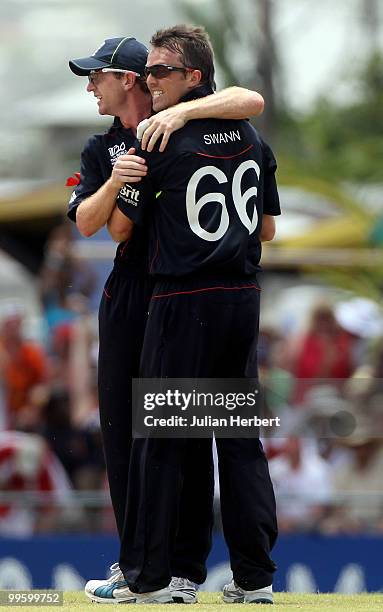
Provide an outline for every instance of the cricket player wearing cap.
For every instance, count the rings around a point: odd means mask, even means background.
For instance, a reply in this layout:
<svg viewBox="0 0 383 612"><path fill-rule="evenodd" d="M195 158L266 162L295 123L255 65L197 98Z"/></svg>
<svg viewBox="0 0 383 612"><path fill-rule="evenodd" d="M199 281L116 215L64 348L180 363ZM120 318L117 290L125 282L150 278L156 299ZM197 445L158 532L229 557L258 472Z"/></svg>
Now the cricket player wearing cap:
<svg viewBox="0 0 383 612"><path fill-rule="evenodd" d="M148 167L147 177L128 185L121 190L113 219L119 228L150 227L150 272L156 280L150 304L141 357L140 375L142 379L161 379L163 393L166 379L192 379L198 392L199 379L214 379L213 391L218 379L240 379L246 384L257 377L257 350L260 301L259 273L263 241L272 240L275 234L275 217L281 213L275 175L277 164L271 149L247 121L205 119L190 122L171 136L171 144L164 153L136 150ZM128 603L138 603L151 593L167 597L172 574L172 553L177 537L177 517L182 514L185 476L189 457L201 457L200 446L209 439L198 439L197 430L190 436L152 436L132 439L130 479L138 484L128 490L127 521L120 563L126 582L113 592L115 598ZM218 456L222 523L234 579L223 589L223 600L227 603L273 604L272 582L276 567L270 555L277 537L275 497L265 454L256 428L243 430L232 429L229 435L214 428ZM153 96L153 109L159 112L174 105L210 95L214 86L213 52L205 29L182 24L154 33L146 67L147 85ZM199 487L194 508L200 507L203 491ZM204 403L197 406L209 415L209 407ZM192 514L190 525L197 526L197 518ZM198 476L204 473L201 459Z"/></svg>
<svg viewBox="0 0 383 612"><path fill-rule="evenodd" d="M125 240L124 232L112 235L119 241L112 271L105 284L99 311L99 402L101 426L110 491L120 541L124 540L131 443L131 379L138 376L140 356L153 283L148 273L148 229L136 227L129 241ZM77 76L88 76L87 91L96 97L99 114L114 116L113 124L106 133L93 136L87 142L81 155L81 168L80 179L70 199L68 215L84 236L91 236L107 224L115 208L117 196L125 182L121 172L117 175L114 171L115 162L131 151L131 147L135 140L137 125L151 114L151 97L147 89L144 75L148 52L145 46L132 37L107 38L92 56L70 60L69 67ZM179 522L176 546L172 560L172 575L171 594L187 603L197 600L195 583L204 582L206 575L205 562L210 549L212 521L213 469L210 449L201 446L199 456L190 461L184 489L185 500L193 499L195 488L195 474L199 473L198 488L203 494L197 508L185 501ZM149 118L142 145L152 149L157 139L162 138L161 147L165 148L171 132L184 126L189 119L208 116L241 118L260 114L263 109L263 99L258 93L244 89L233 87L203 99L181 104ZM114 592L125 580L116 562L111 567L111 576L106 580L94 580L87 583L86 594L95 601L111 603L115 601ZM139 177L147 173L144 165L138 157L134 174ZM154 594L146 597L145 601L162 601ZM199 460L204 467L203 474L198 468Z"/></svg>

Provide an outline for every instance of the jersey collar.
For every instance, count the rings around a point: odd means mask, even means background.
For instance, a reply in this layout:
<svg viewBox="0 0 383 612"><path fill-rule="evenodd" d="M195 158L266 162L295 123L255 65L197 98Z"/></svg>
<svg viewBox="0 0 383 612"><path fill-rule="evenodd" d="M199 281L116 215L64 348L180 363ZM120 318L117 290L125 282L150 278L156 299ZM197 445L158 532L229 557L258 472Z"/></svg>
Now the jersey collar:
<svg viewBox="0 0 383 612"><path fill-rule="evenodd" d="M119 117L114 117L113 125L112 123L111 129L116 129L123 128L123 126Z"/></svg>
<svg viewBox="0 0 383 612"><path fill-rule="evenodd" d="M184 102L204 97L213 93L214 93L213 89L208 85L203 84L191 90L178 101L180 102Z"/></svg>
<svg viewBox="0 0 383 612"><path fill-rule="evenodd" d="M115 116L114 119L113 123L109 129L108 132L110 133L111 131L120 130L127 130L133 132L131 128L125 128L122 123L119 117Z"/></svg>

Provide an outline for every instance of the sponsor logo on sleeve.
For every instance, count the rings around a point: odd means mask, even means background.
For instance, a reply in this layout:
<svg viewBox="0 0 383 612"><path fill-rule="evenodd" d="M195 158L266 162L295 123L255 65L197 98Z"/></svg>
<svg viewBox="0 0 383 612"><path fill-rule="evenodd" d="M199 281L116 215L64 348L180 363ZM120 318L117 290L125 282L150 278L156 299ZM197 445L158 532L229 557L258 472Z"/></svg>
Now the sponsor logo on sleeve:
<svg viewBox="0 0 383 612"><path fill-rule="evenodd" d="M128 154L127 153L127 151L125 142L121 142L121 143L108 148L109 155L110 155L112 167L116 163L117 159L122 155Z"/></svg>
<svg viewBox="0 0 383 612"><path fill-rule="evenodd" d="M126 184L125 185L120 191L120 196L123 200L125 202L133 206L137 207L139 203L139 197L140 193L138 189L133 188L130 184Z"/></svg>

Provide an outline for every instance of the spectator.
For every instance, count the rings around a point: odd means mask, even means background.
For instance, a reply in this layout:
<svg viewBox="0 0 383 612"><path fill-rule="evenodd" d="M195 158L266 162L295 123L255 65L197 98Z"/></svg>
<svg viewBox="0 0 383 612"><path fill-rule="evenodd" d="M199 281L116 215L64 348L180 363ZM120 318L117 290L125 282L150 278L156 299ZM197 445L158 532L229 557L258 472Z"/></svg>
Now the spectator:
<svg viewBox="0 0 383 612"><path fill-rule="evenodd" d="M353 345L352 356L356 367L368 360L368 356L369 350L372 340L382 338L383 334L383 315L381 306L373 300L361 297L354 297L344 302L340 302L336 305L335 312L336 319L341 327L348 333L353 340Z"/></svg>
<svg viewBox="0 0 383 612"><path fill-rule="evenodd" d="M3 379L8 427L17 429L26 427L33 429L39 420L41 407L46 395L47 389L46 385L48 372L46 355L42 347L37 344L26 339L23 334L23 328L24 314L18 306L11 306L1 322L0 331L0 366Z"/></svg>
<svg viewBox="0 0 383 612"><path fill-rule="evenodd" d="M71 487L61 463L49 449L43 439L37 435L12 431L0 432L0 491L18 494L14 500L7 499L0 504L0 535L25 537L37 531L44 531L53 526L59 527L59 517L64 517L63 506L72 500ZM32 498L29 494L27 498L22 494L32 492L43 495L38 505L30 505L25 502Z"/></svg>
<svg viewBox="0 0 383 612"><path fill-rule="evenodd" d="M46 245L44 262L40 271L40 292L46 320L49 330L58 325L64 324L75 319L82 310L84 306L83 302L89 298L95 285L95 276L89 265L77 260L73 254L72 226L65 222L58 226L51 232Z"/></svg>
<svg viewBox="0 0 383 612"><path fill-rule="evenodd" d="M265 393L268 407L272 413L279 413L286 410L294 384L294 379L292 374L288 368L287 341L276 329L270 327L261 329L259 340L259 357L260 377L265 389Z"/></svg>
<svg viewBox="0 0 383 612"><path fill-rule="evenodd" d="M278 456L270 460L269 464L271 476L274 484L277 501L279 527L281 531L301 531L317 529L319 520L326 514L331 498L331 490L330 467L320 456L316 448L315 441L304 438L290 437L286 441Z"/></svg>
<svg viewBox="0 0 383 612"><path fill-rule="evenodd" d="M309 388L318 384L318 379L328 382L328 378L337 382L341 382L351 376L353 369L353 360L352 356L353 338L338 325L332 307L326 304L319 304L313 310L308 330L294 345L291 356L292 364L292 374L297 378L293 395L293 403L302 404Z"/></svg>
<svg viewBox="0 0 383 612"><path fill-rule="evenodd" d="M355 434L345 439L343 443L349 450L349 459L332 472L332 479L335 491L340 496L346 493L347 497L341 505L334 510L326 525L327 531L350 533L373 531L377 529L383 530L383 505L381 499L383 488L382 476L383 472L383 447L382 440L372 437L372 426L361 425L356 430Z"/></svg>

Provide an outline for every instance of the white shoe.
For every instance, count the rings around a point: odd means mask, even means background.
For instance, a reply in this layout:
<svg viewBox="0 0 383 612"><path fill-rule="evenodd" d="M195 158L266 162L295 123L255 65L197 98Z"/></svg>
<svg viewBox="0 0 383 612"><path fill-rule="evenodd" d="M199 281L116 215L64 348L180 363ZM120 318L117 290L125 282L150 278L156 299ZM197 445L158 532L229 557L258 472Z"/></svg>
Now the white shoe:
<svg viewBox="0 0 383 612"><path fill-rule="evenodd" d="M171 592L172 598L175 603L179 603L188 604L197 603L198 600L197 595L197 585L193 582L188 579L179 577L173 577L168 587Z"/></svg>
<svg viewBox="0 0 383 612"><path fill-rule="evenodd" d="M119 588L127 585L126 581L119 567L119 563L115 563L110 567L111 575L108 579L100 580L91 580L86 583L85 588L85 594L93 601L101 603L116 603L116 599L114 597L114 591Z"/></svg>
<svg viewBox="0 0 383 612"><path fill-rule="evenodd" d="M167 587L156 591L144 593L134 593L126 586L114 590L113 595L115 603L121 603L119 602L140 604L161 603L174 603L170 589Z"/></svg>
<svg viewBox="0 0 383 612"><path fill-rule="evenodd" d="M92 580L88 581L85 587L85 594L93 601L98 603L113 604L122 602L129 603L173 603L172 595L168 587L163 589L148 593L141 593L139 594L131 592L117 562L110 567L111 575L108 579L102 580Z"/></svg>
<svg viewBox="0 0 383 612"><path fill-rule="evenodd" d="M229 584L225 585L223 589L223 601L226 603L245 603L268 604L273 604L273 598L272 585L267 586L260 589L249 591L243 589L236 584L233 579Z"/></svg>

